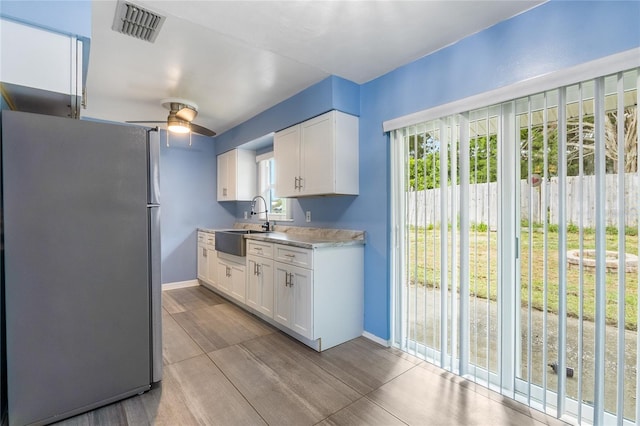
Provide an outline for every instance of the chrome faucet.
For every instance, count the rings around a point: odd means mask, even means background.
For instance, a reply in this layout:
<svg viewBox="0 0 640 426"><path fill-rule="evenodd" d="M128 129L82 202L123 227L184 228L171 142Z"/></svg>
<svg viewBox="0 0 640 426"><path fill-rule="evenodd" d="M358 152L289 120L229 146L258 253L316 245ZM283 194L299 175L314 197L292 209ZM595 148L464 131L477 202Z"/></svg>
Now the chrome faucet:
<svg viewBox="0 0 640 426"><path fill-rule="evenodd" d="M266 232L270 231L270 225L268 217L268 212L267 203L263 196L257 195L259 196L254 197L251 202L251 216L256 215L261 213L265 213L266 218L266 222L261 226L263 230L268 231ZM258 199L262 199L265 209L263 212L256 212L255 210L255 206L256 202Z"/></svg>

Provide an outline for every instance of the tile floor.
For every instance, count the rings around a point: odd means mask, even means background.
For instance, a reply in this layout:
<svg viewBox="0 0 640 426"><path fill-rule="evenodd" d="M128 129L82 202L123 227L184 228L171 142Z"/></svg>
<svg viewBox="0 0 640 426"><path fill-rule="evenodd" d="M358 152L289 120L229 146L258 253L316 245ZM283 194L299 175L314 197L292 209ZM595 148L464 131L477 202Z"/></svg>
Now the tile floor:
<svg viewBox="0 0 640 426"><path fill-rule="evenodd" d="M62 421L62 425L388 425L534 425L563 423L397 350L381 346L364 338L359 338L320 353L315 352L203 287L190 287L163 292L164 377L161 386L141 395Z"/></svg>

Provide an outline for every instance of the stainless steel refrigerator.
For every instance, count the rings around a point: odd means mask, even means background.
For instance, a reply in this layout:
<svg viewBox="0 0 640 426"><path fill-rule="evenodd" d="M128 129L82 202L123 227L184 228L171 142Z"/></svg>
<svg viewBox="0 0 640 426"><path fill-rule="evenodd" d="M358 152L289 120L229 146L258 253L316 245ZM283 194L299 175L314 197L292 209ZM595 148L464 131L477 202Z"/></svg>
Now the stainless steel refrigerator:
<svg viewBox="0 0 640 426"><path fill-rule="evenodd" d="M160 251L158 184L159 138L157 132L137 127L8 111L3 111L1 116L3 268L6 352L6 389L9 425L51 423L148 390L162 375Z"/></svg>

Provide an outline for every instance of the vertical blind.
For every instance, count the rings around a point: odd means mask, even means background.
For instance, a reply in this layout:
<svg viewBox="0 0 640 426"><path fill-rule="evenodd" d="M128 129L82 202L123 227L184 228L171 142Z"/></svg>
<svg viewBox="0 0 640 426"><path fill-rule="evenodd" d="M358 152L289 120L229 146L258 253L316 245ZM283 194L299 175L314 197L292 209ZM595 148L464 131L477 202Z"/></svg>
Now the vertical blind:
<svg viewBox="0 0 640 426"><path fill-rule="evenodd" d="M394 130L391 135L393 244L392 267L394 282L394 344L415 355L557 417L569 416L581 423L606 424L636 424L640 418L638 314L638 263L640 220L640 174L638 170L638 68Z"/></svg>

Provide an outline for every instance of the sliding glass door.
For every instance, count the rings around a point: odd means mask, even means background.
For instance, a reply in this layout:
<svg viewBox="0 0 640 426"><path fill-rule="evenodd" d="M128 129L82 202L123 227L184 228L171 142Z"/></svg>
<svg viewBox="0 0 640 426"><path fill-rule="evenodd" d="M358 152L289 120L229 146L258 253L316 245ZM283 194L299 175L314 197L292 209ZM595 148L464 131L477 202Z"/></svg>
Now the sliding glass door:
<svg viewBox="0 0 640 426"><path fill-rule="evenodd" d="M640 205L638 189L637 88L637 71L617 74L521 99L517 102L516 125L520 130L520 223L519 235L521 258L519 275L521 354L518 371L519 389L533 403L545 406L552 404L578 418L595 419L597 423L614 423L616 418L635 419L637 382L638 212Z"/></svg>
<svg viewBox="0 0 640 426"><path fill-rule="evenodd" d="M597 424L633 424L638 417L638 347L637 332L638 268L640 200L638 162L638 70L632 70L395 130L391 140L394 242L392 273L394 280L394 343L404 350L550 414L566 415Z"/></svg>

